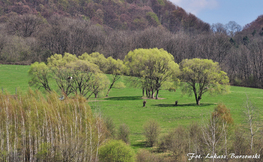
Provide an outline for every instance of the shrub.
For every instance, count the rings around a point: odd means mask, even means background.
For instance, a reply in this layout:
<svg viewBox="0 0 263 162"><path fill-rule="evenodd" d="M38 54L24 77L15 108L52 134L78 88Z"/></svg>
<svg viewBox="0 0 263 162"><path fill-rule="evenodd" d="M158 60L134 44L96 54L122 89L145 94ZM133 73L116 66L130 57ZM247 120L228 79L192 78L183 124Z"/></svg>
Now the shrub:
<svg viewBox="0 0 263 162"><path fill-rule="evenodd" d="M188 136L186 130L182 127L180 126L173 131L166 135L162 138L162 142L160 142L159 147L159 152L160 150L163 151L167 150L170 151L172 154L172 156L175 161L186 161L185 158L185 154L190 150L186 150L190 147L188 147L188 142L187 138Z"/></svg>
<svg viewBox="0 0 263 162"><path fill-rule="evenodd" d="M110 140L104 145L99 148L99 158L101 162L134 162L135 160L135 153L132 148L123 142L124 141L118 140Z"/></svg>
<svg viewBox="0 0 263 162"><path fill-rule="evenodd" d="M150 120L145 124L144 125L144 134L146 138L146 145L151 147L153 146L155 142L157 142L158 135L160 134L160 127L158 123L154 120Z"/></svg>
<svg viewBox="0 0 263 162"><path fill-rule="evenodd" d="M115 126L113 122L112 118L108 117L107 116L104 120L106 128L107 128L108 132L107 136L111 138L115 138L115 132L116 134L115 130Z"/></svg>
<svg viewBox="0 0 263 162"><path fill-rule="evenodd" d="M167 90L170 92L176 92L176 89L173 87L171 87Z"/></svg>
<svg viewBox="0 0 263 162"><path fill-rule="evenodd" d="M144 150L140 150L137 154L137 162L163 162L164 160L163 158L158 155L148 152L150 151Z"/></svg>
<svg viewBox="0 0 263 162"><path fill-rule="evenodd" d="M122 82L118 82L114 84L113 88L120 89L122 89L126 87L124 83Z"/></svg>
<svg viewBox="0 0 263 162"><path fill-rule="evenodd" d="M120 125L118 133L118 139L121 140L126 143L129 143L129 134L130 132L128 126L125 124L121 124L123 125Z"/></svg>

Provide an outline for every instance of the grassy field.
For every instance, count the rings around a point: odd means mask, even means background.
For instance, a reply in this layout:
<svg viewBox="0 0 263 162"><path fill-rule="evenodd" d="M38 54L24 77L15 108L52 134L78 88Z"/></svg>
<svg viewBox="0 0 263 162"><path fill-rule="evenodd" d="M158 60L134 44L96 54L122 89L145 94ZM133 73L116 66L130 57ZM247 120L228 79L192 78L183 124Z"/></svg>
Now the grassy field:
<svg viewBox="0 0 263 162"><path fill-rule="evenodd" d="M246 124L246 120L244 114L245 108L243 107L248 95L250 100L257 109L257 114L262 122L263 106L263 89L238 87L232 86L228 95L219 95L215 96L205 95L201 101L201 106L196 106L194 97L182 96L179 88L176 92L170 92L162 89L159 96L161 99L157 100L151 99L147 99L146 107L143 107L143 100L141 96L142 93L140 89L132 88L127 85L126 88L120 89L112 89L108 98L101 97L97 99L93 98L89 99L89 104L94 112L98 112L104 115L112 118L117 128L120 124L124 123L128 125L131 133L130 138L131 144L136 150L142 146L144 140L143 131L143 124L150 119L155 119L161 126L163 134L180 125L186 126L194 122L202 123L207 121L216 104L220 103L224 103L230 110L235 123L236 124ZM29 66L11 65L0 65L0 87L14 95L15 91L15 87L20 88L24 93L28 88L28 83L29 77L27 73ZM178 100L178 107L174 106L175 100ZM122 82L127 82L124 78Z"/></svg>

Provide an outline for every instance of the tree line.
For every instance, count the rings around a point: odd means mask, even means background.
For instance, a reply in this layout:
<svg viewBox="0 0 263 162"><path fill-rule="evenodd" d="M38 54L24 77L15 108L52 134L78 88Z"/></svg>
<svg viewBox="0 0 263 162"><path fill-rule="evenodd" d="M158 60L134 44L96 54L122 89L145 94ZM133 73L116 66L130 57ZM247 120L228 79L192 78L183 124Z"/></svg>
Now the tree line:
<svg viewBox="0 0 263 162"><path fill-rule="evenodd" d="M144 30L130 31L132 30L114 30L105 28L101 26L92 24L90 21L79 19L74 19L56 16L46 19L40 16L30 15L15 15L10 17L6 23L2 23L0 29L0 59L2 63L19 62L25 64L29 64L35 62L47 61L47 58L57 53L63 54L66 52L79 56L86 52L91 53L96 52L103 53L106 58L110 56L113 58L123 60L128 52L140 48L162 48L173 55L175 63L179 63L184 59L196 58L211 59L219 63L223 71L227 72L230 82L233 85L256 87L262 88L262 40L261 31L245 31L241 32L235 24L227 28L219 24L212 25L210 32L196 34L192 32L181 30L173 33L160 26L148 28Z"/></svg>
<svg viewBox="0 0 263 162"><path fill-rule="evenodd" d="M124 61L110 57L105 58L104 55L96 52L89 54L85 53L78 57L74 55L65 52L64 57L60 54L55 54L47 59L47 64L43 62L40 63L36 62L32 64L28 73L32 76L28 84L39 89L43 87L46 91L51 92L50 79L54 78L57 88L61 91L63 95L62 99L72 94L75 95L82 95L88 99L94 94L96 99L99 93L107 89L106 96L107 98L110 91L121 77L121 75L130 76L129 81L131 85L142 89L142 96L146 96L149 98L154 98L158 99L158 94L161 89L176 89L180 81L182 81L182 92L191 95L194 93L197 105L200 105L200 101L204 93L209 92L210 94L217 93L228 93L228 88L229 80L226 73L222 71L218 63L208 59L184 59L179 65L175 63L172 55L163 49L159 49L155 48L151 49L144 49L140 48L129 52L125 57ZM111 83L105 74L112 74Z"/></svg>

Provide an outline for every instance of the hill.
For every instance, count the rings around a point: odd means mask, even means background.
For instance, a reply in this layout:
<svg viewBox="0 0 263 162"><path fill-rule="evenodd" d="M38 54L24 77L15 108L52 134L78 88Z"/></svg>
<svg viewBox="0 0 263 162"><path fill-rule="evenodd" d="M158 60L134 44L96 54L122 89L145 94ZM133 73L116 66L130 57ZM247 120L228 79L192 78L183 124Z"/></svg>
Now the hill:
<svg viewBox="0 0 263 162"><path fill-rule="evenodd" d="M2 0L0 3L0 21L3 22L7 21L10 16L15 15L20 15L29 14L40 15L47 19L55 15L59 15L73 18L77 18L91 20L95 24L99 24L110 29L133 30L142 30L151 27L162 26L173 32L179 31L181 29L193 32L194 31L198 33L211 30L209 24L205 23L192 14L185 12L185 10L178 6L176 6L169 1L165 0L141 0L143 1L135 0L53 0L21 0Z"/></svg>
<svg viewBox="0 0 263 162"><path fill-rule="evenodd" d="M259 35L263 36L263 15L259 15L261 16L258 16L258 18L252 22L246 25L243 30L245 32L251 31L255 33L254 34L258 33Z"/></svg>

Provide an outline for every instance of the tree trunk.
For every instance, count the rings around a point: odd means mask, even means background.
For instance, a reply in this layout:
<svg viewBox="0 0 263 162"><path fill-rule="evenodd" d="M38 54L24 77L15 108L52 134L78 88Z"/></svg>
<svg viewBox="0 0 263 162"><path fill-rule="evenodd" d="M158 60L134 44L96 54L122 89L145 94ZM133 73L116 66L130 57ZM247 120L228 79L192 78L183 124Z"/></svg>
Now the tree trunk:
<svg viewBox="0 0 263 162"><path fill-rule="evenodd" d="M197 105L200 105L200 100L202 99L198 98L196 102Z"/></svg>
<svg viewBox="0 0 263 162"><path fill-rule="evenodd" d="M153 88L152 91L151 98L155 98L154 97L155 92Z"/></svg>
<svg viewBox="0 0 263 162"><path fill-rule="evenodd" d="M151 95L150 89L146 89L146 93L148 99L149 97L150 99Z"/></svg>
<svg viewBox="0 0 263 162"><path fill-rule="evenodd" d="M156 83L156 99L158 99L159 88L161 87L159 82L159 78L157 76Z"/></svg>
<svg viewBox="0 0 263 162"><path fill-rule="evenodd" d="M193 89L195 96L195 100L197 105L200 105L200 102L201 98L197 96L196 90L194 85Z"/></svg>
<svg viewBox="0 0 263 162"><path fill-rule="evenodd" d="M114 81L110 86L107 92L106 97L108 97L110 91L114 84Z"/></svg>
<svg viewBox="0 0 263 162"><path fill-rule="evenodd" d="M118 75L114 75L114 77L109 89L108 90L107 94L106 95L107 98L109 93L116 81L120 79L120 76Z"/></svg>
<svg viewBox="0 0 263 162"><path fill-rule="evenodd" d="M158 95L159 91L157 88L156 93L156 99L158 99Z"/></svg>
<svg viewBox="0 0 263 162"><path fill-rule="evenodd" d="M197 105L201 105L200 104L201 97L200 96L198 97L196 92L194 87L194 91L196 103Z"/></svg>

